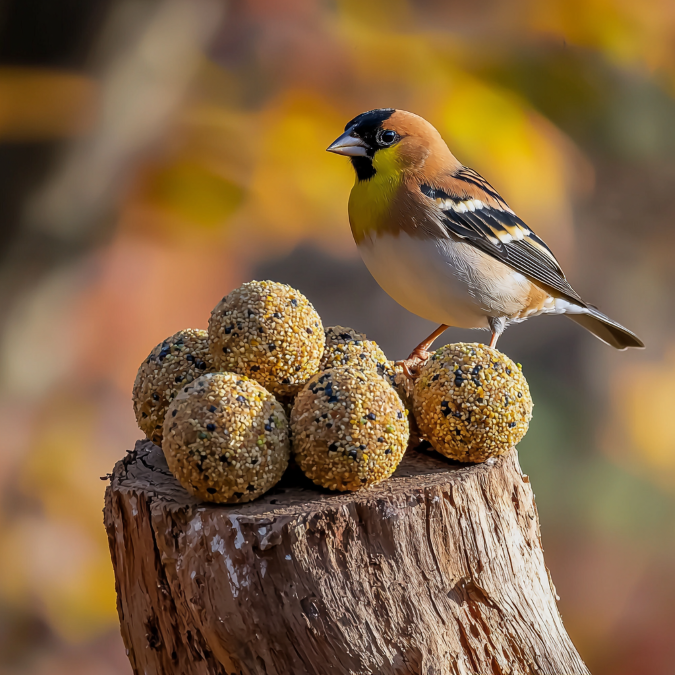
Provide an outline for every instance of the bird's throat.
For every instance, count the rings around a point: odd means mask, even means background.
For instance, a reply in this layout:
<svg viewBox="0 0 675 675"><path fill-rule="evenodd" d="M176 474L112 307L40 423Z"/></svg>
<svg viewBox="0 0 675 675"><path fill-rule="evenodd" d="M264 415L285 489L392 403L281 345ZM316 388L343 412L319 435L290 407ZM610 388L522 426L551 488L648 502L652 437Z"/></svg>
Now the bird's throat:
<svg viewBox="0 0 675 675"><path fill-rule="evenodd" d="M349 198L349 218L353 236L357 244L367 238L372 238L396 225L391 216L399 189L402 183L402 177L400 173L389 173L376 168L373 174L369 179L361 180L357 177Z"/></svg>
<svg viewBox="0 0 675 675"><path fill-rule="evenodd" d="M372 178L376 173L373 163L372 158L368 157L359 156L357 157L351 157L351 161L356 173L358 181L363 181Z"/></svg>

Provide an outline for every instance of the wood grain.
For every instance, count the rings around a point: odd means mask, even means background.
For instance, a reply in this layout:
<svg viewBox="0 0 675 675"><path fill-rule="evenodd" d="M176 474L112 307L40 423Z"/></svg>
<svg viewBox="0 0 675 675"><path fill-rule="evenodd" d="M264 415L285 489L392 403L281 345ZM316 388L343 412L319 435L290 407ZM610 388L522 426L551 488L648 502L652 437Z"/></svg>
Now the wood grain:
<svg viewBox="0 0 675 675"><path fill-rule="evenodd" d="M135 450L116 465L106 494L105 519L115 574L122 635L135 673L151 675L344 675L587 674L587 670L565 630L555 602L555 591L544 562L537 514L529 479L521 473L515 449L500 459L477 465L462 465L432 453L409 450L395 475L377 488L353 494L336 494L318 490L292 471L267 495L246 505L208 505L194 500L169 473L161 451L147 441L138 441Z"/></svg>

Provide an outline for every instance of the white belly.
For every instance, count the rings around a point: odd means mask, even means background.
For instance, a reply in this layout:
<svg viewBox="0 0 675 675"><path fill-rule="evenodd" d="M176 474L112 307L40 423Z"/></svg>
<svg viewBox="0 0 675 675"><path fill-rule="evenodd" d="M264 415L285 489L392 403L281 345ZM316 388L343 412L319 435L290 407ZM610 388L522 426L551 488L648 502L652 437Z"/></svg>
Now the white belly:
<svg viewBox="0 0 675 675"><path fill-rule="evenodd" d="M514 299L525 296L530 283L526 278L504 265L499 277L487 278L478 271L486 255L464 242L449 239L435 240L415 238L401 232L397 236L387 233L362 241L358 247L366 266L382 288L401 305L413 313L436 323L466 328L489 328L488 316L512 316Z"/></svg>

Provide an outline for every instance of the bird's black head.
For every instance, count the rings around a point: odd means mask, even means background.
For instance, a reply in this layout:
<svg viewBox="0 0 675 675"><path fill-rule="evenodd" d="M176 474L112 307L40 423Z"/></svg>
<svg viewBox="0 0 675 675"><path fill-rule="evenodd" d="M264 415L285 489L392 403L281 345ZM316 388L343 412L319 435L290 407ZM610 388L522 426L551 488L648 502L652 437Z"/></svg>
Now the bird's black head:
<svg viewBox="0 0 675 675"><path fill-rule="evenodd" d="M395 110L388 108L382 108L369 111L361 114L351 120L345 127L345 132L364 141L368 147L367 152L371 158L375 151L383 147L387 147L393 144L397 135L395 131L390 131L387 135L383 123L391 117ZM382 139L383 132L386 137Z"/></svg>
<svg viewBox="0 0 675 675"><path fill-rule="evenodd" d="M374 154L379 150L393 146L400 140L399 134L393 129L387 128L386 122L397 110L389 108L382 108L369 111L361 114L351 120L345 127L345 133L337 139L328 147L328 151L349 156L357 174L358 180L367 180L376 174L372 161Z"/></svg>

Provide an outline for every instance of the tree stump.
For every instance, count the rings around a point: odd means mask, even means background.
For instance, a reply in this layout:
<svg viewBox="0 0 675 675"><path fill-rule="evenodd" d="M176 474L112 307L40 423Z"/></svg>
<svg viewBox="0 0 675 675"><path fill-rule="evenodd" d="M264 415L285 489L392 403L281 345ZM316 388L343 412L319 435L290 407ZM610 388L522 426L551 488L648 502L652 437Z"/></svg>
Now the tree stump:
<svg viewBox="0 0 675 675"><path fill-rule="evenodd" d="M516 451L479 465L462 465L430 452L409 450L394 476L373 489L353 494L337 494L319 490L290 471L280 485L260 499L245 505L212 505L196 501L171 477L160 448L142 440L116 467L106 493L105 520L115 574L122 634L134 672L139 675L443 675L526 674L577 675L589 673L566 632L555 603L555 591L544 562L537 513L528 477L521 473Z"/></svg>

